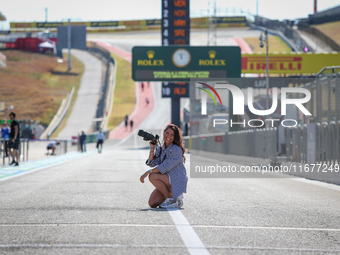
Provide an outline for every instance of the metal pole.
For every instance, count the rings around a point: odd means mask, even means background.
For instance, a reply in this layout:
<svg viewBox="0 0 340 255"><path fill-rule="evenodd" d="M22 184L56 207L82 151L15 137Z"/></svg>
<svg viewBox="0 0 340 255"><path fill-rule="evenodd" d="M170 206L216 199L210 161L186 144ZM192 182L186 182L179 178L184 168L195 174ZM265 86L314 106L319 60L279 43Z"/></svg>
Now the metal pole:
<svg viewBox="0 0 340 255"><path fill-rule="evenodd" d="M28 157L29 145L29 141L27 140L26 154L26 161L28 161Z"/></svg>
<svg viewBox="0 0 340 255"><path fill-rule="evenodd" d="M72 70L71 69L71 23L69 18L68 20L68 71Z"/></svg>
<svg viewBox="0 0 340 255"><path fill-rule="evenodd" d="M268 110L269 104L269 64L268 47L268 32L266 28L265 33L266 50L266 110Z"/></svg>
<svg viewBox="0 0 340 255"><path fill-rule="evenodd" d="M6 143L5 138L0 139L2 140L1 143L1 148L3 155L2 153L3 159L3 165L5 165L5 153L6 155L5 147L6 149L5 143L5 141Z"/></svg>
<svg viewBox="0 0 340 255"><path fill-rule="evenodd" d="M207 44L209 47L210 37L210 16L209 18L210 10L209 12L210 6L210 1L208 1L207 17Z"/></svg>
<svg viewBox="0 0 340 255"><path fill-rule="evenodd" d="M214 23L214 44L216 47L217 43L217 24L216 9L216 0L215 0L214 5L214 19L213 17Z"/></svg>

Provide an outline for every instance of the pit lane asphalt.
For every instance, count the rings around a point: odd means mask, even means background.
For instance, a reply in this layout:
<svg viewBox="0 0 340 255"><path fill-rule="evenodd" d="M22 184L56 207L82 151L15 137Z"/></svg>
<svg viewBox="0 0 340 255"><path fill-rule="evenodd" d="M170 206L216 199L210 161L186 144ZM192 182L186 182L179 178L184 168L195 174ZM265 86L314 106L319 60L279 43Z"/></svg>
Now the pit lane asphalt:
<svg viewBox="0 0 340 255"><path fill-rule="evenodd" d="M138 179L145 170L144 161L148 154L147 143L132 133L125 141L112 140L105 143L103 154L95 153L21 176L0 182L0 253L17 254L182 254L204 252L215 254L340 254L340 227L339 186L311 181L300 178L247 178L241 175L239 178L189 179L188 192L185 196L183 209L179 210L188 222L175 222L172 214L165 210L149 208L147 204L148 197L153 188L149 182L141 184ZM156 99L161 103L154 108L162 118L162 122L151 114L140 127L152 132L160 134L166 120L165 115L169 108L163 106L163 99ZM187 154L187 170L189 174L190 162L209 164L212 159ZM193 229L204 247L195 238L189 246L191 233L185 237L181 229L186 229ZM248 158L240 161L251 165L252 161Z"/></svg>

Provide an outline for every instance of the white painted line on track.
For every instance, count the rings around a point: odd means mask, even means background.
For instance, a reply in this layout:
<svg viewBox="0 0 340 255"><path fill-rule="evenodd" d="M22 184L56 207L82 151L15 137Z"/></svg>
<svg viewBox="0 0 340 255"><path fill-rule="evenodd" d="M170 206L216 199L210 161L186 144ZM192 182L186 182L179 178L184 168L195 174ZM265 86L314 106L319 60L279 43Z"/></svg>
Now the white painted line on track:
<svg viewBox="0 0 340 255"><path fill-rule="evenodd" d="M0 248L9 248L7 249L14 248L184 248L187 246L181 245L139 245L111 244L59 244L45 244L47 243L41 244L28 244L22 243L24 244L0 244ZM301 248L295 248L273 247L262 247L240 246L206 246L210 249L219 249L236 250L267 251L265 250L280 251L300 252L327 253L331 253L340 252L340 250L323 249ZM201 254L198 249L196 254Z"/></svg>
<svg viewBox="0 0 340 255"><path fill-rule="evenodd" d="M186 227L189 223L185 221L185 217L184 219L178 220L178 225L160 224L129 224L107 223L16 223L10 224L6 223L0 224L0 227L52 227L73 226L79 227L83 226L104 227L154 227L173 228L178 226L181 227ZM290 227L274 227L252 226L235 226L213 225L192 225L193 228L209 228L232 229L240 229L273 230L296 231L317 231L336 232L340 232L340 229L328 228L312 228ZM179 210L169 210L169 214L171 212L177 211ZM154 209L157 210L163 210L161 209ZM174 214L170 215L173 217Z"/></svg>
<svg viewBox="0 0 340 255"><path fill-rule="evenodd" d="M198 254L210 254L209 252L195 231L182 213L177 209L168 209L168 211L172 218L181 237L189 253L193 255Z"/></svg>

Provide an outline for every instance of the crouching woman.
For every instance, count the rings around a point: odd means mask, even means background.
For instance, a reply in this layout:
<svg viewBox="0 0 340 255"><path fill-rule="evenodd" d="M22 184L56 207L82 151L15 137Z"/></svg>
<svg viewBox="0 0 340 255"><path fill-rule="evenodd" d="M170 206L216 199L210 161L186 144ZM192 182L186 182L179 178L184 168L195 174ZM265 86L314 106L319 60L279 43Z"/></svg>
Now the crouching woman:
<svg viewBox="0 0 340 255"><path fill-rule="evenodd" d="M180 130L176 125L170 124L165 128L163 136L164 141L162 146L153 145L150 140L150 152L148 160L146 162L147 165L154 168L147 171L140 177L140 181L144 184L144 180L148 175L150 181L155 187L154 191L150 194L149 203L150 207L155 208L158 206L161 208L178 208L183 206L183 193L186 193L188 179L185 166L184 167L185 158L184 154L185 150L182 137Z"/></svg>

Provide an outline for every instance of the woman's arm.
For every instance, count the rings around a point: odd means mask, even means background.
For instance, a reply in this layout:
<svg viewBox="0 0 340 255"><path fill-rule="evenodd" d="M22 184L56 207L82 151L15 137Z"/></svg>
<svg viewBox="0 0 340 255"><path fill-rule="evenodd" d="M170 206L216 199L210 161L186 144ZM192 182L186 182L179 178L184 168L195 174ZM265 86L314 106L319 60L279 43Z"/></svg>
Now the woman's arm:
<svg viewBox="0 0 340 255"><path fill-rule="evenodd" d="M155 150L155 146L156 148L157 144L155 145L152 144L150 140L150 144L149 142L150 145L149 158L150 163L154 158L155 156L154 157Z"/></svg>
<svg viewBox="0 0 340 255"><path fill-rule="evenodd" d="M175 145L174 144L170 151L166 154L166 158L162 163L157 166L157 170L162 174L171 171L172 168L178 164L178 163L183 162L183 152L182 150L179 146Z"/></svg>
<svg viewBox="0 0 340 255"><path fill-rule="evenodd" d="M144 183L144 179L150 174L153 173L157 173L161 172L156 168L152 168L154 169L151 169L147 171L140 177L140 181L143 183Z"/></svg>
<svg viewBox="0 0 340 255"><path fill-rule="evenodd" d="M148 160L146 162L147 165L151 167L154 167L158 165L159 163L160 165L160 157L156 158L155 158L157 151L156 146L157 148L157 142L155 145L151 143L151 141L148 143L150 144L150 148Z"/></svg>

